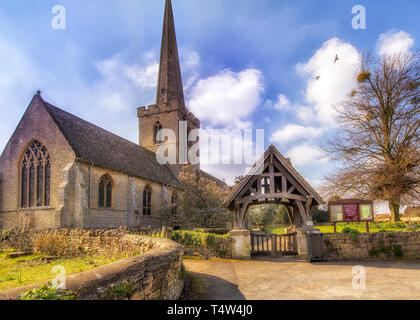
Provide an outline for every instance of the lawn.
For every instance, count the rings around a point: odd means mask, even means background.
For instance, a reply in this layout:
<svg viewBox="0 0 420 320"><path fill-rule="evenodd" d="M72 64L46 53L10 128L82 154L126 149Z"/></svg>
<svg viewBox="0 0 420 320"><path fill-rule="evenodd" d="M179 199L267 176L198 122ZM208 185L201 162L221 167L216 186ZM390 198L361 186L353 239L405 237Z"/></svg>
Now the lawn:
<svg viewBox="0 0 420 320"><path fill-rule="evenodd" d="M52 272L53 267L57 265L64 267L67 275L77 273L103 265L110 263L116 260L115 258L111 258L100 256L73 258L59 258L50 262L49 263L41 260L45 255L29 255L16 258L8 258L7 253L14 251L9 249L5 250L0 249L0 290L8 289L46 281L51 280L57 275Z"/></svg>
<svg viewBox="0 0 420 320"><path fill-rule="evenodd" d="M378 223L372 222L374 223L369 223L369 232L378 232L382 230L385 231L413 231L413 229L408 229L406 224L402 223ZM337 223L337 232L341 232L345 227L349 227L353 229L357 229L360 232L366 232L366 227L365 223ZM289 226L275 225L269 225L264 229L272 233L279 234L285 234L285 229ZM318 229L323 233L334 233L334 228L331 224L331 226L314 226ZM420 230L420 225L417 224L417 229L415 230Z"/></svg>

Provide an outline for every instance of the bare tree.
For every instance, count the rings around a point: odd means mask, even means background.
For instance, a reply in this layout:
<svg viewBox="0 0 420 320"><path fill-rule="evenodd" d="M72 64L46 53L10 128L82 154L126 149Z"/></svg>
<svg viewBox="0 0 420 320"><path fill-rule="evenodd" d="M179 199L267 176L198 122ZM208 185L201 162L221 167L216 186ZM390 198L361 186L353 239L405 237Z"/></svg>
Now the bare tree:
<svg viewBox="0 0 420 320"><path fill-rule="evenodd" d="M330 177L326 177L327 183L323 190L329 189L332 194L346 194L350 193L358 197L388 201L392 221L398 221L400 204L412 204L420 199L419 185L420 167L420 141L419 137L420 117L420 66L418 53L405 53L374 59L367 55L362 56L361 69L357 77L357 87L344 102L336 107L338 122L340 126L337 136L329 142L326 150L333 159L344 161L343 167Z"/></svg>
<svg viewBox="0 0 420 320"><path fill-rule="evenodd" d="M205 227L209 226L211 220L224 219L231 220L227 211L222 205L224 199L229 193L230 189L226 186L218 186L215 181L203 177L199 177L196 172L196 169L192 166L184 166L179 176L179 179L183 186L183 191L179 194L179 198L177 202L177 208L178 216L191 224L198 221L200 226Z"/></svg>

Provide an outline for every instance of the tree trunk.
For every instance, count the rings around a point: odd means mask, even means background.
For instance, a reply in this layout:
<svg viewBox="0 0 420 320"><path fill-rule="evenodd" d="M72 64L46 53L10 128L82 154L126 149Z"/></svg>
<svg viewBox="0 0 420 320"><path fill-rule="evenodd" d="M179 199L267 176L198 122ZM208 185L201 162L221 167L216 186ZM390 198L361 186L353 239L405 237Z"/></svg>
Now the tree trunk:
<svg viewBox="0 0 420 320"><path fill-rule="evenodd" d="M401 205L389 202L390 214L390 218L391 222L396 222L400 221L399 210Z"/></svg>

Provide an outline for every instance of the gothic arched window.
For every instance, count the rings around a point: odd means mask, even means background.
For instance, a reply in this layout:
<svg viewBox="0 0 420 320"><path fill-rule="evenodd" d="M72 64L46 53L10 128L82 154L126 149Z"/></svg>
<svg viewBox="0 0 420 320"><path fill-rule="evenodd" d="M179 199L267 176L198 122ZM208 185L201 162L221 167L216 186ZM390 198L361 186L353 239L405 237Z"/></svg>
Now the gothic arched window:
<svg viewBox="0 0 420 320"><path fill-rule="evenodd" d="M177 211L177 195L174 191L174 193L172 193L171 201L172 209L172 214L175 215Z"/></svg>
<svg viewBox="0 0 420 320"><path fill-rule="evenodd" d="M163 138L162 127L161 123L159 122L160 121L156 122L153 129L154 129L154 144L163 142Z"/></svg>
<svg viewBox="0 0 420 320"><path fill-rule="evenodd" d="M34 140L26 151L21 162L21 208L30 207L50 206L50 187L51 167L49 154L47 148L38 141Z"/></svg>
<svg viewBox="0 0 420 320"><path fill-rule="evenodd" d="M110 175L105 174L107 175L102 176L99 182L98 204L99 208L111 208L112 206L112 182L109 176Z"/></svg>
<svg viewBox="0 0 420 320"><path fill-rule="evenodd" d="M148 186L146 186L143 191L143 215L151 215L151 188Z"/></svg>

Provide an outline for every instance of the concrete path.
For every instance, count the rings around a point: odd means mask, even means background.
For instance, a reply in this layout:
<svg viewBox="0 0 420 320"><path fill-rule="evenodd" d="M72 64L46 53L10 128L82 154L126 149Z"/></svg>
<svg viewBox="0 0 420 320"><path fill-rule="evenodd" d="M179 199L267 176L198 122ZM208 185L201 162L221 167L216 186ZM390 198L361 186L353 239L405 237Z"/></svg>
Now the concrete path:
<svg viewBox="0 0 420 320"><path fill-rule="evenodd" d="M184 264L186 268L201 285L205 289L200 293L195 293L186 299L233 300L252 299L261 300L313 299L420 299L420 261L378 262L371 261L311 263L286 258L278 261L268 260L258 260L242 261L215 259L211 260L196 260L185 259ZM366 290L354 290L352 284L354 275L351 268L356 265L361 265L365 267L366 273Z"/></svg>

